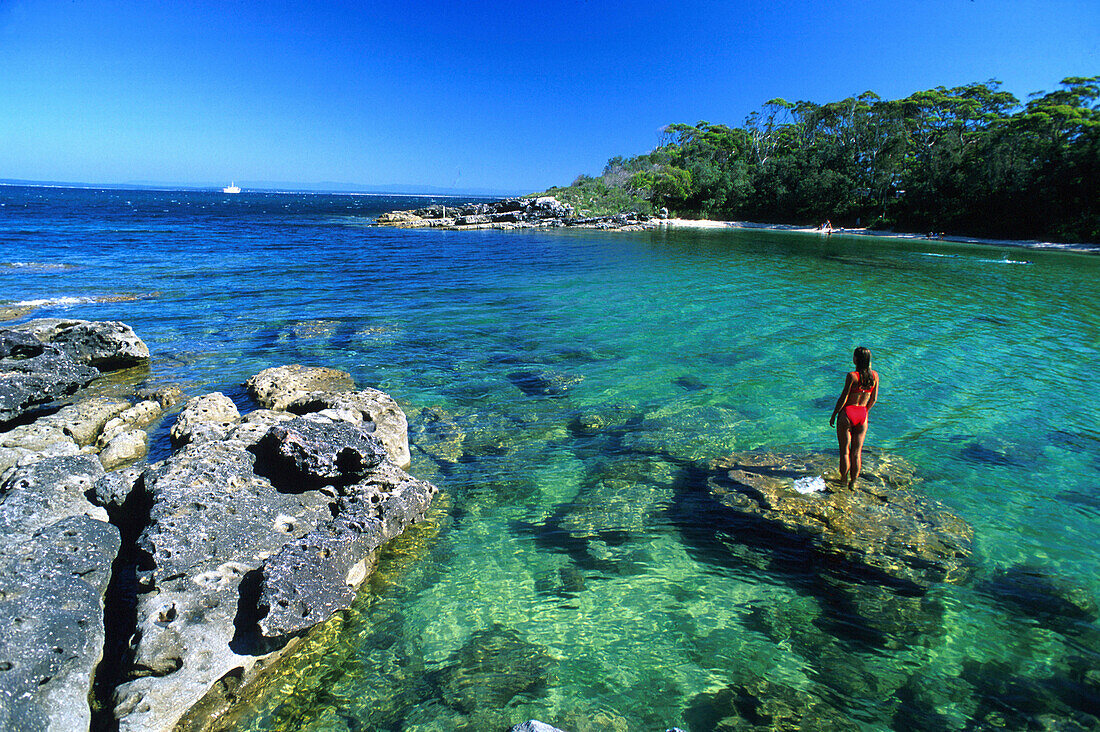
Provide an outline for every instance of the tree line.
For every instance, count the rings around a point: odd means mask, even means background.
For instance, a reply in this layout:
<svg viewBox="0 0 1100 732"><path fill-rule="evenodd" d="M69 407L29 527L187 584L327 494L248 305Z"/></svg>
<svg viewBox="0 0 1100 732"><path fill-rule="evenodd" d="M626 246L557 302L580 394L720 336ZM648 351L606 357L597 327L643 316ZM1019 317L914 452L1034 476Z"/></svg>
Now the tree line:
<svg viewBox="0 0 1100 732"><path fill-rule="evenodd" d="M570 187L550 190L584 210L631 207L650 212L665 207L678 216L816 225L827 219L838 225L1009 238L1047 238L1062 241L1100 242L1100 76L1065 78L1056 91L1035 93L1023 104L996 81L916 92L901 100L886 100L871 92L825 104L772 99L737 127L706 122L668 125L654 151L630 158L612 157L600 177L579 176Z"/></svg>

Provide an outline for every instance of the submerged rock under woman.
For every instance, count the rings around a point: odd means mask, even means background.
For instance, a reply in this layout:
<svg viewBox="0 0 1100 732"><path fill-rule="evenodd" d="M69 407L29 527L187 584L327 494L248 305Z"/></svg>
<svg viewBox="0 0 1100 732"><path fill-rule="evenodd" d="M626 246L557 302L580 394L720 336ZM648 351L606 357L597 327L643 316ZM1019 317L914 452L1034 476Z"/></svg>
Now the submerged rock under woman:
<svg viewBox="0 0 1100 732"><path fill-rule="evenodd" d="M844 387L836 403L830 419L830 426L836 426L839 450L839 482L855 487L861 470L861 454L868 427L868 413L878 399L879 374L871 368L871 350L862 346L854 349L853 360L855 370L846 374Z"/></svg>

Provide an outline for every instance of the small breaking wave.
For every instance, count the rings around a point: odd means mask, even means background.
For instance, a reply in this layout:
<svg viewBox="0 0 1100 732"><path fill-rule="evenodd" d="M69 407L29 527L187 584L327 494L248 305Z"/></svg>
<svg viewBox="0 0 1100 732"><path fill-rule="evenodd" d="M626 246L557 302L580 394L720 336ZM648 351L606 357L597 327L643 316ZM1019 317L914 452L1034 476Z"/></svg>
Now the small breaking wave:
<svg viewBox="0 0 1100 732"><path fill-rule="evenodd" d="M978 259L977 261L985 263L1007 264L1014 265L1031 265L1032 261L1022 260L1016 260L1004 258L1002 259Z"/></svg>
<svg viewBox="0 0 1100 732"><path fill-rule="evenodd" d="M60 263L22 262L6 262L0 263L0 267L11 269L29 269L43 271L65 270L76 269L75 265Z"/></svg>
<svg viewBox="0 0 1100 732"><path fill-rule="evenodd" d="M103 303L128 302L156 297L160 293L132 294L121 294L94 296L66 296L36 299L13 302L0 302L0 322L14 320L37 310L48 308L67 308L79 305Z"/></svg>
<svg viewBox="0 0 1100 732"><path fill-rule="evenodd" d="M1000 259L990 258L978 258L971 261L986 263L1021 265L1030 265L1034 263L1027 260L1016 260L1005 257ZM965 258L963 255L926 252L920 252L919 256L958 259Z"/></svg>
<svg viewBox="0 0 1100 732"><path fill-rule="evenodd" d="M39 309L54 306L59 306L63 307L81 304L85 304L99 302L96 298L90 297L61 297L55 298L39 299L20 301L7 304L6 307L13 308L18 308Z"/></svg>

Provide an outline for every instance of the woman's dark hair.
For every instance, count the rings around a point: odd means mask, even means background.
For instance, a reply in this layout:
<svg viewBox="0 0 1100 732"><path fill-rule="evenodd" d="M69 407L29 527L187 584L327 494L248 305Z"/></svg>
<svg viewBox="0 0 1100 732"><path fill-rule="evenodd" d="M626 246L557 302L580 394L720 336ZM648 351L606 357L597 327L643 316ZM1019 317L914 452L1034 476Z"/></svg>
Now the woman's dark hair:
<svg viewBox="0 0 1100 732"><path fill-rule="evenodd" d="M853 357L859 379L861 389L871 389L874 385L873 378L871 372L871 350L862 346L855 349Z"/></svg>

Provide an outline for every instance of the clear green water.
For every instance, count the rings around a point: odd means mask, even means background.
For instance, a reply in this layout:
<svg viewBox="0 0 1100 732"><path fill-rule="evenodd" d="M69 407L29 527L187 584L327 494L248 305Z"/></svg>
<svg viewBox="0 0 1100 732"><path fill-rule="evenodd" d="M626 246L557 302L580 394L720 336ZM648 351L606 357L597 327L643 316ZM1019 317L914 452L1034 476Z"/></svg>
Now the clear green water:
<svg viewBox="0 0 1100 732"><path fill-rule="evenodd" d="M148 202L128 217L82 200L88 225L72 220L72 205L29 214L6 232L12 262L64 262L72 269L14 268L0 276L8 300L138 294L141 299L38 312L129 321L157 353L153 379L183 382L192 393L221 389L243 402L242 380L269 365L294 362L332 365L396 396L410 416L414 474L434 481L444 492L426 525L395 543L334 641L295 677L259 699L243 724L253 730L493 730L534 717L569 730L715 729L732 709L720 692L732 684L800 702L801 714L836 715L863 729L1027 728L1048 717L1089 728L1100 707L1100 633L1095 620L1063 618L1029 595L1007 598L996 572L1024 565L1083 596L1100 597L1100 427L1100 258L1057 252L758 231L588 232L451 232L378 230L363 225L384 203L258 201L227 211L215 196L179 194L184 203ZM924 480L920 488L974 525L978 570L972 582L930 592L943 611L932 625L873 640L838 631L848 619L792 573L772 570L711 516L690 480L691 464L754 447L833 450L828 418L855 345L871 346L883 382L867 445L909 458ZM577 418L600 413L631 428L590 433L577 428ZM558 397L525 394L533 372L567 385ZM470 653L475 647L504 649L488 672Z"/></svg>

